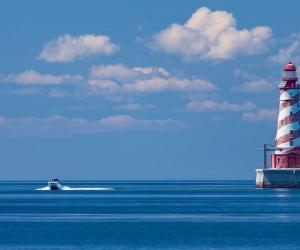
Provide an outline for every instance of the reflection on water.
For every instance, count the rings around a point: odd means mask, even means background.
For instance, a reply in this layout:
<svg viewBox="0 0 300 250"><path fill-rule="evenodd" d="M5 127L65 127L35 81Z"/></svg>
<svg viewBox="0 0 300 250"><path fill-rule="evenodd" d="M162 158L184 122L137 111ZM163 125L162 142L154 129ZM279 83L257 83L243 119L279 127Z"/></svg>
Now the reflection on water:
<svg viewBox="0 0 300 250"><path fill-rule="evenodd" d="M299 249L300 241L298 234L300 227L300 189L256 189L253 182L241 181L237 182L207 181L123 181L101 182L97 181L85 182L67 182L63 190L75 192L53 191L44 192L48 187L41 188L46 182L37 182L1 181L0 186L0 249L180 249Z"/></svg>

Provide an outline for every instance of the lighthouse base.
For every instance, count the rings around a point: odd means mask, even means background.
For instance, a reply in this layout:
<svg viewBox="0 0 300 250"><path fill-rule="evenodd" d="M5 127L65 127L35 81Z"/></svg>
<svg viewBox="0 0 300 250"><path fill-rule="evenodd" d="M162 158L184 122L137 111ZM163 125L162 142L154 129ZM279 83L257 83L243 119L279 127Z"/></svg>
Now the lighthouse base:
<svg viewBox="0 0 300 250"><path fill-rule="evenodd" d="M256 187L259 188L300 188L300 169L298 168L282 168L280 169L256 169Z"/></svg>

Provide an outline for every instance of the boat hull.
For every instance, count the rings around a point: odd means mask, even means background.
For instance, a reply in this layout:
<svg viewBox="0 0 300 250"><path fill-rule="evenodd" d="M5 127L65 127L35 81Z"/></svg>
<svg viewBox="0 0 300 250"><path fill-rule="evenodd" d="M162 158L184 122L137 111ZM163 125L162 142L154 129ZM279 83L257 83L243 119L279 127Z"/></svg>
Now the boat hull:
<svg viewBox="0 0 300 250"><path fill-rule="evenodd" d="M50 190L62 190L63 188L61 184L59 183L53 182L49 182L48 185Z"/></svg>

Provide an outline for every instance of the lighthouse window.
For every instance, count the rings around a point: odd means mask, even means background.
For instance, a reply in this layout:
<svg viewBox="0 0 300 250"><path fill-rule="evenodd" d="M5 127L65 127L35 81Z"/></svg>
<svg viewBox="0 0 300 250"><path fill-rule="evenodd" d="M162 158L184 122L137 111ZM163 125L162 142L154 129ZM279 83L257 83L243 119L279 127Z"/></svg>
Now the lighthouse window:
<svg viewBox="0 0 300 250"><path fill-rule="evenodd" d="M290 115L292 115L292 111L290 111Z"/></svg>
<svg viewBox="0 0 300 250"><path fill-rule="evenodd" d="M290 146L293 146L294 143L292 139L290 142Z"/></svg>
<svg viewBox="0 0 300 250"><path fill-rule="evenodd" d="M293 130L290 130L290 134L293 134Z"/></svg>

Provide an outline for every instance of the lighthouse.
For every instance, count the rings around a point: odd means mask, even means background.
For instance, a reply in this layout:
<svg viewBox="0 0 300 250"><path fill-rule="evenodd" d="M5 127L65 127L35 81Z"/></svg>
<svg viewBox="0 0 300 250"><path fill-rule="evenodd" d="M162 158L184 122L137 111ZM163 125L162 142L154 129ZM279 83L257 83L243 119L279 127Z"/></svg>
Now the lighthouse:
<svg viewBox="0 0 300 250"><path fill-rule="evenodd" d="M271 156L271 168L300 168L300 105L299 101L300 93L300 86L297 84L296 67L291 61L285 65L283 73L282 80L279 86L280 92L280 99L278 121L277 128L277 132L275 142L275 146L281 150L276 150Z"/></svg>
<svg viewBox="0 0 300 250"><path fill-rule="evenodd" d="M256 187L300 187L300 87L297 83L296 65L289 61L284 67L281 81L279 85L280 98L279 99L279 111L278 116L277 131L274 145L266 144L264 146L264 169L256 169ZM270 150L271 152L270 166L268 166L266 155Z"/></svg>

